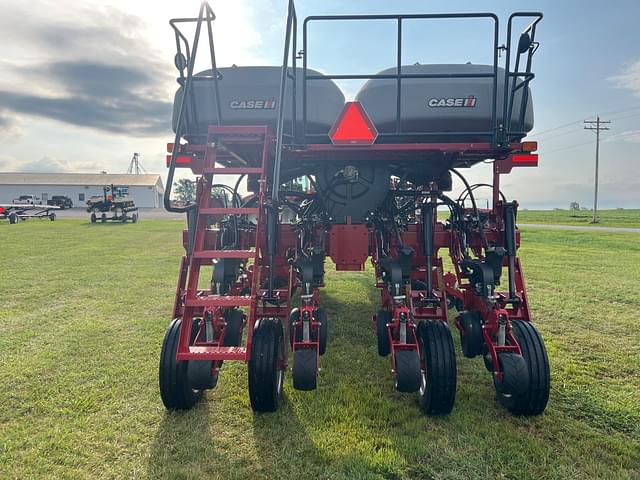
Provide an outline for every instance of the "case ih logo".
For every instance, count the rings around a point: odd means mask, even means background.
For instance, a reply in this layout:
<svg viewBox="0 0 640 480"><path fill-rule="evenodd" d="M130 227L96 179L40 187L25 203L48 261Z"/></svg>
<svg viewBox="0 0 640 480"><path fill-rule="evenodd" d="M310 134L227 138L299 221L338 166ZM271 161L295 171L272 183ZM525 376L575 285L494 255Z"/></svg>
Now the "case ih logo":
<svg viewBox="0 0 640 480"><path fill-rule="evenodd" d="M276 109L276 103L275 99L271 98L264 100L257 99L247 100L234 100L230 101L229 106L232 109Z"/></svg>
<svg viewBox="0 0 640 480"><path fill-rule="evenodd" d="M439 107L476 107L477 97L471 95L467 97L455 98L432 98L428 100L428 106L436 108Z"/></svg>

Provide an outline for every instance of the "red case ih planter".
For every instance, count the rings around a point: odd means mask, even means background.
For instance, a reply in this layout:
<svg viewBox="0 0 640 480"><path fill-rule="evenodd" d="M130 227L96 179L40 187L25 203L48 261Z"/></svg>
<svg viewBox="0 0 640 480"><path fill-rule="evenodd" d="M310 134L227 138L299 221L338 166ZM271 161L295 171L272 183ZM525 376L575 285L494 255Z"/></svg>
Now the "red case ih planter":
<svg viewBox="0 0 640 480"><path fill-rule="evenodd" d="M535 33L541 13L516 13L509 18L506 47L499 44L497 17L491 14L362 15L310 17L304 21L303 68L296 67L296 14L290 1L283 64L277 85L268 91L270 67L216 68L211 30L214 14L205 2L197 18L172 20L178 51L176 58L180 85L174 114L175 142L168 145L168 175L165 205L168 210L186 213L188 227L182 236L186 254L182 259L173 316L163 344L160 363L160 393L167 409L189 409L205 390L214 388L224 361L240 360L247 363L250 402L255 411L277 410L291 349L293 388L310 391L317 387L320 358L327 348L328 314L321 304L320 288L324 286L325 257L329 255L338 270L360 271L371 256L382 306L373 319L379 355L390 356L395 388L402 392L417 392L421 409L427 414L447 414L453 409L456 390L456 360L448 312L455 307L459 312L455 320L465 358L481 356L493 379L499 401L514 414L537 415L545 409L549 393L549 365L544 344L533 323L521 264L516 252L521 239L516 226L517 202L508 202L499 190L499 179L514 167L537 166L536 142L522 142L530 125L531 59L536 50ZM393 19L400 39L404 19L479 19L494 24L494 65L483 69L405 72L399 63L391 73L368 75L322 75L307 68L309 22ZM424 108L448 108L487 108L486 130L453 130L444 126L403 131L404 82L478 79L483 91L424 100ZM333 87L332 79L369 79L394 88L393 122L375 124L381 108L365 108L357 101L344 104ZM482 185L469 185L458 170L490 159L493 166L492 208L479 209L473 192ZM197 177L196 202L179 208L170 201L175 168L189 168ZM203 25L207 27L212 70L194 75L193 68ZM512 51L512 20L522 17L532 19ZM244 74L261 76L243 99L238 78ZM457 201L447 196L454 173L466 187ZM178 26L195 21L196 33L192 48ZM332 83L310 106L309 93L323 80ZM219 174L236 175L233 187L214 181ZM446 273L441 251L447 249L454 271ZM211 268L210 286L202 288L202 268ZM308 177L308 186L291 188L293 178ZM445 223L437 219L439 206L451 212ZM333 111L332 126L317 115ZM504 50L504 69L498 67L498 51ZM358 96L364 101L371 87L366 85ZM249 196L238 194L244 178ZM264 125L251 124L251 119L264 119ZM397 58L403 58L399 40Z"/></svg>

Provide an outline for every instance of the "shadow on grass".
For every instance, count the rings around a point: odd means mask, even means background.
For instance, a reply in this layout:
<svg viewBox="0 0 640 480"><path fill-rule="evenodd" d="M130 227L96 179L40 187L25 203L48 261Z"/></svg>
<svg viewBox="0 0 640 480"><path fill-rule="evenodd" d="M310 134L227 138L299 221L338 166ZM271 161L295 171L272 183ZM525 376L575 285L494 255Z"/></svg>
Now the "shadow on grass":
<svg viewBox="0 0 640 480"><path fill-rule="evenodd" d="M184 412L165 412L151 448L147 471L149 478L159 479L166 478L190 478L204 476L211 458L224 464L224 460L220 459L220 455L215 446L209 423L209 403L203 399L192 410Z"/></svg>
<svg viewBox="0 0 640 480"><path fill-rule="evenodd" d="M255 473L260 474L266 478L296 478L302 473L311 478L317 478L322 477L322 472L328 463L328 459L315 446L308 434L307 428L300 418L295 404L289 397L287 391L284 391L278 411L273 413L253 413L253 432L258 460ZM289 392L293 390L290 384L286 386Z"/></svg>

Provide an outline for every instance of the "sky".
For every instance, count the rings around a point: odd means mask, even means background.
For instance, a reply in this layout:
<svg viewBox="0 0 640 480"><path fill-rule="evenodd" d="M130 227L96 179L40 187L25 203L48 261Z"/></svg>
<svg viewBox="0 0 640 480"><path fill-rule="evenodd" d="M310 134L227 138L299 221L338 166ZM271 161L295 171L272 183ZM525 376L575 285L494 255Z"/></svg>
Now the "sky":
<svg viewBox="0 0 640 480"><path fill-rule="evenodd" d="M0 171L100 172L124 173L134 152L139 152L146 171L163 175L166 143L172 141L171 110L177 72L173 64L175 42L168 19L196 15L200 1L62 0L21 2L0 0L0 44L4 45L0 61ZM501 42L505 42L506 20L513 11L540 11L545 14L536 35L541 45L534 57L532 89L536 124L530 138L539 142L540 167L518 169L503 179L503 190L509 198L517 198L524 208L566 208L572 200L590 208L593 204L595 134L583 129L583 122L598 115L612 122L602 135L599 208L640 207L640 51L640 44L635 42L640 3L636 0L603 2L570 0L556 1L485 0L459 1L308 0L295 2L300 25L306 15L364 13L494 12L501 18ZM281 62L286 12L286 0L209 1L217 17L214 27L218 65L276 65ZM378 22L349 28L315 27L310 30L309 66L328 73L374 73L395 64L395 39L393 25ZM405 30L403 63L485 63L491 60L491 31L485 23L447 24L430 21L408 24ZM471 181L489 181L490 165L479 165L465 172ZM342 82L341 87L349 97L360 88L355 82Z"/></svg>

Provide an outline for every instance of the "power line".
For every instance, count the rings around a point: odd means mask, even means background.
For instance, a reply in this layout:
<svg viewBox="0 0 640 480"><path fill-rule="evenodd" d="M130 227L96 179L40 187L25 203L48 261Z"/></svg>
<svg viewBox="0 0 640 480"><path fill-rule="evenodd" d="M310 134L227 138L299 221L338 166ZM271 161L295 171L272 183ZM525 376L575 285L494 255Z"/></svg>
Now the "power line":
<svg viewBox="0 0 640 480"><path fill-rule="evenodd" d="M539 132L534 133L534 136L538 137L544 135L544 134L553 132L573 125L583 123L584 117L583 118L564 124ZM635 106L617 110L603 112L604 114L609 115L614 115L618 113L622 113L634 110L640 109L640 105ZM623 118L629 118L636 115L635 114L628 117Z"/></svg>
<svg viewBox="0 0 640 480"><path fill-rule="evenodd" d="M589 141L591 142L583 142L576 144L564 147L563 147L549 151L545 151L543 147L542 147L538 149L546 155L547 155L561 151L576 148L581 146L590 145L594 142ZM605 138L610 138L608 137L602 137Z"/></svg>
<svg viewBox="0 0 640 480"><path fill-rule="evenodd" d="M624 109L612 111L607 111L603 112L604 114L609 115L614 115L618 113L623 113L629 111L640 109L640 105L635 105L637 106L629 107Z"/></svg>
<svg viewBox="0 0 640 480"><path fill-rule="evenodd" d="M575 121L565 124L545 130L541 132L535 133L533 134L537 137L544 134L554 132L554 131L562 129L572 125L581 123L583 119Z"/></svg>
<svg viewBox="0 0 640 480"><path fill-rule="evenodd" d="M585 120L584 123L585 124L584 129L587 130L595 131L596 135L595 165L594 194L594 203L592 223L597 223L597 212L598 190L598 180L599 158L600 131L610 130L610 128L602 125L606 125L611 123L611 121L601 121L599 115L597 115L595 120Z"/></svg>
<svg viewBox="0 0 640 480"><path fill-rule="evenodd" d="M579 132L584 130L582 127L577 129L572 129L572 130L541 139L536 136L536 140L546 142L561 137ZM591 144L593 142L584 142L576 144L558 148L544 153L549 154L568 149L576 148L580 146ZM635 114L618 117L612 117L612 120L623 120L640 116L640 113L635 113ZM601 138L604 139L615 138L616 136L609 135ZM543 150L542 146L539 150Z"/></svg>
<svg viewBox="0 0 640 480"><path fill-rule="evenodd" d="M640 116L640 113L636 113L636 114L629 115L621 117L613 117L612 120L621 120L635 117Z"/></svg>
<svg viewBox="0 0 640 480"><path fill-rule="evenodd" d="M543 141L545 142L550 140L553 139L564 136L574 133L580 132L584 129L580 128L576 128L569 131L550 136L551 137L546 137L541 139L536 136L537 141Z"/></svg>

